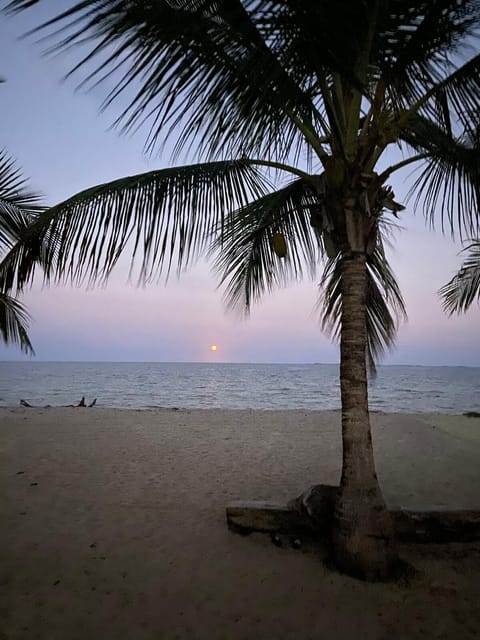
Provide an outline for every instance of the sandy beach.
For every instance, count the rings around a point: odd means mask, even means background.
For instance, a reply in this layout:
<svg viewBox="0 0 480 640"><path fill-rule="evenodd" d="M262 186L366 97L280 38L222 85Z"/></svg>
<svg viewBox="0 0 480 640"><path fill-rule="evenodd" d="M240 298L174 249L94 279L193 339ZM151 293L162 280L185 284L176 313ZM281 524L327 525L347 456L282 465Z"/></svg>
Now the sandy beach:
<svg viewBox="0 0 480 640"><path fill-rule="evenodd" d="M218 639L233 640L443 638L480 638L480 545L401 546L401 555L418 570L410 583L366 584L335 573L324 563L326 551L305 543L300 550L274 546L267 535L240 536L227 530L224 505L233 500L287 501L314 483L338 483L340 468L340 415L336 412L191 410L118 410L98 408L0 409L1 538L0 543L0 640L123 640ZM372 420L378 475L390 507L480 509L480 419L441 415L374 414Z"/></svg>

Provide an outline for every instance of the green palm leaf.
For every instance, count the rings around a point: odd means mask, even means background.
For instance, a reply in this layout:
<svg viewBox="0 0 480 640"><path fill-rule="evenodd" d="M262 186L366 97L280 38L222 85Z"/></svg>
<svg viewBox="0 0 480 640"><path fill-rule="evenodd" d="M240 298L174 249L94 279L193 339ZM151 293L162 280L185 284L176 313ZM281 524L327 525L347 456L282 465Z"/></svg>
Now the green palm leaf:
<svg viewBox="0 0 480 640"><path fill-rule="evenodd" d="M79 62L73 72L95 59L99 65L83 79L82 85L90 86L107 81L113 74L115 87L105 98L104 108L127 92L128 104L116 121L127 131L147 123L149 127L147 147L151 148L170 134L175 134L178 151L194 140L210 156L221 149L223 155L260 155L268 149L283 161L295 145L299 150L305 142L297 124L302 121L307 129L314 131L313 123L322 126L307 90L310 84L308 76L298 82L285 67L282 52L295 26L284 20L284 28L290 31L281 36L272 20L271 8L252 1L233 0L216 2L194 0L181 2L125 2L118 0L97 0L93 2L80 2L40 27L50 42L52 51L62 51L78 43L94 42L89 53ZM25 3L11 2L10 10L25 8ZM252 75L258 79L254 86L250 81ZM322 49L325 54L330 50L324 45Z"/></svg>
<svg viewBox="0 0 480 640"><path fill-rule="evenodd" d="M9 344L18 344L22 351L30 355L34 355L34 351L27 333L29 316L26 310L18 300L4 293L0 293L0 334L4 343Z"/></svg>
<svg viewBox="0 0 480 640"><path fill-rule="evenodd" d="M5 252L6 248L19 238L33 217L44 209L40 205L40 196L27 188L27 181L22 175L14 160L3 149L0 154L0 253Z"/></svg>
<svg viewBox="0 0 480 640"><path fill-rule="evenodd" d="M36 264L44 264L45 256L49 249L38 237L32 237L26 247L22 244L29 235L29 227L36 218L45 208L40 205L41 197L28 188L27 181L22 175L14 160L3 150L0 154L0 259L3 266L0 270L0 291L11 291L18 280L29 281L33 275ZM24 257L22 274L17 269L18 265L12 262L12 253L17 246L22 247L21 251ZM6 267L7 263L11 265L10 269Z"/></svg>
<svg viewBox="0 0 480 640"><path fill-rule="evenodd" d="M288 280L301 278L305 270L313 276L318 262L321 248L309 223L308 213L317 201L308 184L301 178L292 182L283 188L260 198L235 212L228 220L213 246L212 252L216 254L215 267L220 274L221 284L226 284L225 299L228 305L244 307L248 313L252 303L277 286L283 286ZM287 246L287 252L285 258L279 258L271 247L274 233L280 233L285 239Z"/></svg>
<svg viewBox="0 0 480 640"><path fill-rule="evenodd" d="M474 301L480 299L480 241L476 240L467 248L468 254L460 269L449 282L442 287L439 291L442 301L444 310L450 315L457 313L466 312Z"/></svg>
<svg viewBox="0 0 480 640"><path fill-rule="evenodd" d="M37 250L39 242L45 244L50 250L43 256L42 265L47 280L71 280L80 283L87 279L91 283L106 280L127 246L131 256L131 276L134 271L136 258L141 255L138 281L147 282L157 278L163 268L168 272L175 261L179 270L187 266L211 243L213 231L223 225L228 213L263 193L268 182L246 161L237 160L202 164L164 169L121 179L88 189L38 215L29 227L28 236L15 246L0 265L0 276L8 288L16 276L20 287L25 283L32 260L31 252Z"/></svg>
<svg viewBox="0 0 480 640"><path fill-rule="evenodd" d="M13 160L3 149L0 153L0 258L10 251L15 244L23 241L31 222L43 209L39 204L40 196L29 190L25 179ZM22 304L7 293L5 288L0 287L0 336L6 344L17 343L24 352L33 355L34 351L27 332L29 316Z"/></svg>
<svg viewBox="0 0 480 640"><path fill-rule="evenodd" d="M423 153L425 159L419 170L419 174L410 191L410 195L416 194L416 204L423 201L424 211L433 227L436 216L440 218L442 230L448 228L453 235L456 230L462 235L477 235L480 225L480 217L477 213L480 209L480 138L476 135L466 135L458 139L450 132L444 130L432 121L420 116L411 116L408 129L402 131L402 138L417 152Z"/></svg>
<svg viewBox="0 0 480 640"><path fill-rule="evenodd" d="M455 130L459 136L476 130L478 123L478 117L480 85L480 53L459 67L458 67L445 78L433 85L420 100L422 104L420 112L450 134Z"/></svg>
<svg viewBox="0 0 480 640"><path fill-rule="evenodd" d="M386 84L388 97L401 109L409 108L414 103L421 99L450 74L454 58L461 59L468 48L468 40L475 37L479 19L477 0L467 0L460 2L456 0L421 0L417 2L399 0L378 3L378 24L373 45L375 63L378 68L378 74Z"/></svg>

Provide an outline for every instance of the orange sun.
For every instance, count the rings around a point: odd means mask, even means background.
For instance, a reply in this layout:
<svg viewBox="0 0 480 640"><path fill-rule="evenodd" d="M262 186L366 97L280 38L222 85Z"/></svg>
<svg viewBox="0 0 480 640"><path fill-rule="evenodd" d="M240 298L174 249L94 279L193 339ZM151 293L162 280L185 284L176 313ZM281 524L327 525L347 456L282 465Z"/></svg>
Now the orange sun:
<svg viewBox="0 0 480 640"><path fill-rule="evenodd" d="M213 344L210 346L210 350L213 352L217 351L217 345Z"/></svg>

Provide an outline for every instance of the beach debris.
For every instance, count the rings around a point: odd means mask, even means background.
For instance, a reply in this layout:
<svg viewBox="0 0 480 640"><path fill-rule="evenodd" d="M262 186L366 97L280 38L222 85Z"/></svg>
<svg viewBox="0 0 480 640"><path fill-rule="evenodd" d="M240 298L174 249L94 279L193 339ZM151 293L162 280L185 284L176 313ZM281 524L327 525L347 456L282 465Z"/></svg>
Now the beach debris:
<svg viewBox="0 0 480 640"><path fill-rule="evenodd" d="M90 548L96 548L96 543L92 543L88 546L90 546Z"/></svg>
<svg viewBox="0 0 480 640"><path fill-rule="evenodd" d="M286 542L285 537L281 537L278 532L272 532L270 535L271 542L276 546L280 548L284 546L284 542ZM291 547L296 550L301 549L302 545L302 541L300 537L293 535L288 538L289 543Z"/></svg>
<svg viewBox="0 0 480 640"><path fill-rule="evenodd" d="M290 540L290 544L292 548L297 550L301 548L302 546L302 542L300 538L296 537L291 537Z"/></svg>
<svg viewBox="0 0 480 640"><path fill-rule="evenodd" d="M38 482L32 482L31 481L30 486L38 486Z"/></svg>
<svg viewBox="0 0 480 640"><path fill-rule="evenodd" d="M454 597L459 593L456 587L443 584L439 582L432 582L429 587L429 590L432 595L438 595L450 598Z"/></svg>
<svg viewBox="0 0 480 640"><path fill-rule="evenodd" d="M282 547L283 545L283 544L282 540L278 534L274 533L272 533L270 537L273 544L278 547Z"/></svg>
<svg viewBox="0 0 480 640"><path fill-rule="evenodd" d="M57 405L63 408L67 408L70 407L74 408L81 407L94 407L98 401L96 397L91 403L87 405L83 395L81 399L76 405L72 404L66 405ZM31 408L52 408L53 406L49 404L41 406L37 405L33 405L23 399L20 400L20 405L24 407Z"/></svg>
<svg viewBox="0 0 480 640"><path fill-rule="evenodd" d="M56 585L60 584L60 580L57 579L53 584L53 586L58 586Z"/></svg>
<svg viewBox="0 0 480 640"><path fill-rule="evenodd" d="M20 475L26 473L23 471L18 471L17 470L16 475Z"/></svg>

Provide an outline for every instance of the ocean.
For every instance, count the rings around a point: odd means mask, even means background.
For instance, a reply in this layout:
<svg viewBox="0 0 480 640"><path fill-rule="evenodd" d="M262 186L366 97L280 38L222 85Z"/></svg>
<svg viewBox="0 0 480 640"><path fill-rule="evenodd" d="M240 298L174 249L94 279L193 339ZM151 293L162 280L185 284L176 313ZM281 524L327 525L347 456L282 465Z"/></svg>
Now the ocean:
<svg viewBox="0 0 480 640"><path fill-rule="evenodd" d="M96 397L98 406L142 409L155 407L253 409L340 409L340 394L337 365L323 364L228 364L176 363L0 362L0 406L17 406L22 399L33 405L62 405L77 404L83 395L90 404ZM390 412L432 412L458 414L467 411L480 411L480 367L455 367L403 366L379 366L377 378L370 381L369 397L371 410Z"/></svg>

